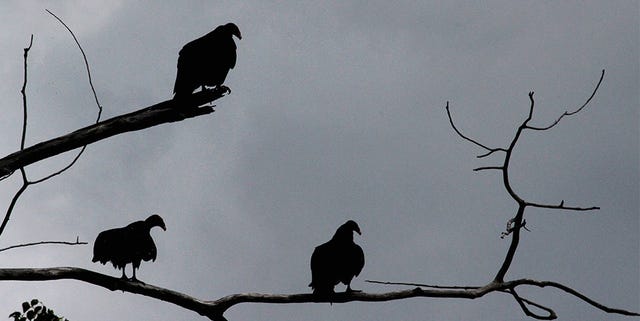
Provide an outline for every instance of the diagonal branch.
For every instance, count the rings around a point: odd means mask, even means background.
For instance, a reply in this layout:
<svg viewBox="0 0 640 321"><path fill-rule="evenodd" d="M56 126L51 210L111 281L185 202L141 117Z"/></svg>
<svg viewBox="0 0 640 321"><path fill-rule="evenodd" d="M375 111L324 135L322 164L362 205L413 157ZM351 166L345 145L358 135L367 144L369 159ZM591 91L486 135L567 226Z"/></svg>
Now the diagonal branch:
<svg viewBox="0 0 640 321"><path fill-rule="evenodd" d="M224 96L227 91L226 87L222 86L214 89L197 92L187 99L179 101L169 100L123 115L114 117L83 128L70 133L29 147L0 159L0 177L7 175L18 169L42 160L101 140L112 136L132 131L136 131L166 123L181 121L185 119L212 113L214 111L212 106L196 107L216 100Z"/></svg>
<svg viewBox="0 0 640 321"><path fill-rule="evenodd" d="M485 145L480 143L475 140L464 135L455 125L452 118L449 108L449 103L447 100L446 107L445 107L448 117L449 121L452 127L457 134L462 138L488 151L487 153L477 156L478 158L482 158L486 157L495 152L500 151L506 152L506 149L502 148L491 148Z"/></svg>
<svg viewBox="0 0 640 321"><path fill-rule="evenodd" d="M511 294L519 305L525 314L526 315L539 320L553 320L557 318L556 312L549 308L524 298L518 295L514 287L510 289L506 290L506 292ZM527 305L531 305L543 310L549 313L545 317L532 312Z"/></svg>
<svg viewBox="0 0 640 321"><path fill-rule="evenodd" d="M537 130L542 131L550 129L555 126L566 116L570 116L576 114L586 107L595 95L599 88L603 80L605 73L604 68L601 72L600 78L590 96L585 102L582 106L571 112L570 111L566 111L561 115L551 124L545 127L539 127L527 126L528 129Z"/></svg>

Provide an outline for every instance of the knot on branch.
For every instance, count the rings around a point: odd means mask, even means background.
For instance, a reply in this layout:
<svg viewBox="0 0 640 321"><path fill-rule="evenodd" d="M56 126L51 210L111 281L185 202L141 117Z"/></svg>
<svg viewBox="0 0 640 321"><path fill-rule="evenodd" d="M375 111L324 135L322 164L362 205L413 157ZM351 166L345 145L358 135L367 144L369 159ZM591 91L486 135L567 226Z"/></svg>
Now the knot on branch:
<svg viewBox="0 0 640 321"><path fill-rule="evenodd" d="M515 229L520 228L524 228L525 230L530 232L530 231L526 226L526 220L523 220L521 224L518 227L517 224L516 217L512 218L508 221L506 226L506 230L502 232L500 238L503 239L507 236L511 234Z"/></svg>

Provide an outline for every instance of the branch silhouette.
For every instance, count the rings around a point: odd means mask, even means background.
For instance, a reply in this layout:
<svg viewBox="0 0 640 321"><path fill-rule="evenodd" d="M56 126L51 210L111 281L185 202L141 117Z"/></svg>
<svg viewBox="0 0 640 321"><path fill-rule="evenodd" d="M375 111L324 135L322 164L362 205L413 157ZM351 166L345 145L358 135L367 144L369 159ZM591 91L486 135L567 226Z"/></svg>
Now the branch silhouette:
<svg viewBox="0 0 640 321"><path fill-rule="evenodd" d="M291 294L266 294L256 293L234 294L223 297L216 300L202 300L176 291L145 283L129 281L80 268L72 267L56 267L52 268L12 268L0 269L0 281L48 281L66 279L72 279L103 287L112 291L121 291L138 294L168 302L192 311L215 321L227 321L223 314L230 308L236 305L245 303L284 304L307 303L385 302L419 297L476 299L494 292L509 293L519 286L553 287L575 296L593 306L605 312L631 316L640 316L638 313L620 309L611 308L601 304L571 288L556 282L527 279L521 279L505 282L492 282L484 286L476 287L446 287L427 285L415 283L397 283L366 280L371 283L377 283L415 286L414 288L380 293L353 292L349 293L337 293L329 297L320 297L311 293ZM521 298L523 304L533 305L546 310L543 306Z"/></svg>

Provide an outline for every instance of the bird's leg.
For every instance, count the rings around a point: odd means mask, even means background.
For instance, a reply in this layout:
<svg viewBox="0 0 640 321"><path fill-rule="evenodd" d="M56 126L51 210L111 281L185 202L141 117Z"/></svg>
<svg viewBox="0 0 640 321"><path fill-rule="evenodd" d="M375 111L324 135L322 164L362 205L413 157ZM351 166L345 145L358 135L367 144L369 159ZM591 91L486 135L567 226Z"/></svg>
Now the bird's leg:
<svg viewBox="0 0 640 321"><path fill-rule="evenodd" d="M128 279L125 274L125 269L123 266L122 270L122 274L121 279L125 280L129 280Z"/></svg>
<svg viewBox="0 0 640 321"><path fill-rule="evenodd" d="M134 265L133 267L133 275L131 279L129 280L132 281L137 282L136 276L135 273L136 269Z"/></svg>

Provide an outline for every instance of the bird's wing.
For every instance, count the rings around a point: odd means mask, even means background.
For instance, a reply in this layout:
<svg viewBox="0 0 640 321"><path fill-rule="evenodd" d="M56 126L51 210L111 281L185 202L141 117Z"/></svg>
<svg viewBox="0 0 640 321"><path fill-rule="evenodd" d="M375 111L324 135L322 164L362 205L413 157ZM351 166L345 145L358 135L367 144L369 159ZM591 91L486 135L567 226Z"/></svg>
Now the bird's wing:
<svg viewBox="0 0 640 321"><path fill-rule="evenodd" d="M364 253L361 247L358 245L354 243L353 252L353 264L354 262L353 268L354 276L358 276L362 270L364 266L365 262Z"/></svg>

